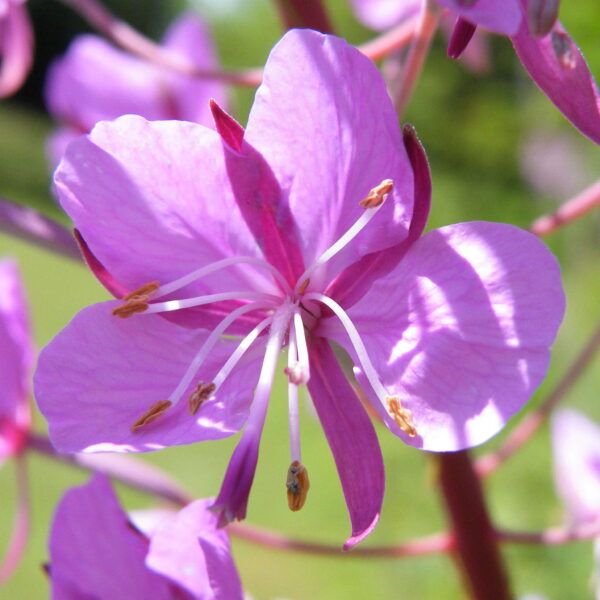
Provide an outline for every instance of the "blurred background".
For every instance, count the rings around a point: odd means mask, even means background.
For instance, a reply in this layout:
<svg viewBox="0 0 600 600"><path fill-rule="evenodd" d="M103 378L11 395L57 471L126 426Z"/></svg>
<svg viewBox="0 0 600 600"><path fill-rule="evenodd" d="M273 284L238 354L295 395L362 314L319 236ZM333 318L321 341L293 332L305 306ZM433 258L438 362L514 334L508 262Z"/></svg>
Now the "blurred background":
<svg viewBox="0 0 600 600"><path fill-rule="evenodd" d="M501 221L527 227L535 217L548 212L599 177L600 150L572 127L526 76L507 39L489 35L489 66L479 73L445 57L446 39L438 33L405 119L414 124L428 153L433 175L433 206L428 228L469 220ZM400 598L449 600L463 597L457 572L448 556L395 559L356 558L351 554L328 558L275 551L233 538L234 555L247 593L257 600ZM298 513L288 512L284 483L288 465L287 398L283 379L279 379L271 400L257 472L248 510L248 522L304 539L341 545L351 530L334 462L308 400L302 406L303 455L312 481L306 506ZM55 1L30 0L29 5L36 33L37 47L34 70L19 94L0 103L0 196L35 208L67 225L50 192L51 173L46 159L45 140L53 126L44 106L42 91L47 64L64 51L72 37L89 29L80 17ZM210 24L224 68L262 66L270 49L283 33L273 5L267 0L113 1L107 3L119 16L157 40L171 19L183 9L194 10ZM549 377L525 410L530 410L550 391L597 326L600 315L599 239L600 217L599 210L549 236L546 241L562 265L567 298L567 315L555 346ZM430 457L405 445L378 425L387 471L387 492L380 524L363 546L401 543L413 537L436 532L445 527ZM80 308L108 297L84 266L0 234L0 255L18 258L29 295L36 343L41 349ZM553 486L550 439L546 428L486 482L491 512L498 526L520 530L537 530L561 523L562 511ZM503 545L517 596L538 592L551 600L591 599L592 543L584 542L557 547ZM47 578L41 567L48 559L46 539L54 506L67 487L84 482L88 474L32 454L28 459L32 489L32 530L25 559L11 581L0 590L0 598L8 600L48 597ZM198 498L217 494L235 439L170 449L142 457L176 476ZM591 0L561 4L560 18L580 46L593 72L600 77L600 4ZM600 359L596 359L564 401L600 422ZM357 24L345 0L326 1L337 34L357 45L377 35ZM9 461L0 472L0 552L9 536L14 508L14 465ZM254 93L250 90L232 90L233 114L244 124ZM129 509L156 506L153 499L118 486L123 504ZM474 454L490 451L504 438L510 427ZM43 417L36 415L35 430L45 432Z"/></svg>

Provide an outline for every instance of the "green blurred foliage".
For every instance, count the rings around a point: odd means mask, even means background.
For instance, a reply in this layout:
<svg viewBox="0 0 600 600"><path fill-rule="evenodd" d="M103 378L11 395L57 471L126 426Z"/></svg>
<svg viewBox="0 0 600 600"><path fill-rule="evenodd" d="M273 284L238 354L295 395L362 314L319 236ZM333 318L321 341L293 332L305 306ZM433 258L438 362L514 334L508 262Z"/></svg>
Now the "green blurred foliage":
<svg viewBox="0 0 600 600"><path fill-rule="evenodd" d="M437 36L406 118L415 125L430 156L435 191L429 228L465 220L496 220L527 226L535 216L551 211L563 197L541 197L525 180L519 157L529 136L541 130L571 138L584 174L581 187L595 179L600 159L597 147L577 133L527 78L506 39L491 38L491 70L479 76L444 57L445 38ZM371 598L454 599L463 597L459 577L449 556L400 559L360 559L350 554L329 558L288 553L233 540L234 552L246 589L257 600L277 598L343 600ZM285 382L279 378L272 396L249 512L249 522L298 537L341 546L350 529L339 482L324 436L307 400L302 409L303 454L311 479L311 492L304 510L291 514L287 509L284 484L288 463ZM38 66L24 92L0 105L0 194L64 220L51 196L49 171L45 159L44 140L52 125L41 109L42 70L76 32L88 30L81 20L56 2L30 0L39 38ZM568 301L567 317L556 344L550 375L523 414L541 401L558 380L596 326L600 296L598 214L592 214L552 235L547 242L561 261ZM382 428L378 428L389 477L381 524L363 546L393 544L443 529L444 517L435 485L435 463L429 455L408 448ZM81 265L0 235L0 254L18 257L30 297L36 343L42 348L80 308L106 298L106 294ZM525 530L541 529L561 523L561 509L553 488L550 441L546 427L529 444L486 482L492 515L501 527ZM555 548L504 546L516 595L538 592L553 600L592 599L589 583L592 561L590 542ZM190 5L211 21L223 64L229 68L261 65L281 33L273 6L268 0L228 1L190 0ZM40 566L47 561L46 538L54 506L66 487L86 481L86 474L36 455L29 459L33 504L32 532L25 560L12 580L0 592L0 599L46 598L48 584ZM217 494L235 439L181 448L174 448L143 457L178 477L198 497ZM594 72L600 73L600 5L588 0L583 3L563 3L560 16L582 47ZM111 2L113 9L148 34L158 37L171 17L185 2ZM597 402L600 360L596 360L564 400L600 421L600 406ZM327 1L339 34L358 44L374 35L355 23L345 1ZM8 463L0 473L3 512L0 521L0 540L8 540L14 502L14 466ZM153 507L153 499L118 486L127 508ZM235 90L235 115L244 123L251 103L253 91ZM492 450L507 435L505 431L474 454ZM42 417L37 414L36 430L46 431Z"/></svg>

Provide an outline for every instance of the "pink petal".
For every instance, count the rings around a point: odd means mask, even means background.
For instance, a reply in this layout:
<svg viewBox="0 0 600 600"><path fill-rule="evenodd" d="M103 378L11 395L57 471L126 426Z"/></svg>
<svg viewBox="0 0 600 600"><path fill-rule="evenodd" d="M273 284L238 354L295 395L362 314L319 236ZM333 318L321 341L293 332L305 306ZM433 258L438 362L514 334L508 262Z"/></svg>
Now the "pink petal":
<svg viewBox="0 0 600 600"><path fill-rule="evenodd" d="M358 20L366 26L376 30L384 30L396 25L417 15L420 7L420 0L351 0L351 4Z"/></svg>
<svg viewBox="0 0 600 600"><path fill-rule="evenodd" d="M0 380L2 384L0 391L0 465L6 457L18 452L24 442L24 438L31 424L31 417L28 402L30 391L30 372L34 357L25 296L16 262L3 259L0 263Z"/></svg>
<svg viewBox="0 0 600 600"><path fill-rule="evenodd" d="M327 341L311 342L309 350L311 365L311 376L308 386L314 404L336 462L352 524L352 535L344 545L344 549L348 550L369 535L378 522L384 493L385 479L383 461L377 438L372 424L357 396L344 375Z"/></svg>
<svg viewBox="0 0 600 600"><path fill-rule="evenodd" d="M310 278L315 286L332 278L325 273L337 273L345 266L369 253L395 244L406 235L412 207L412 181L408 159L404 150L396 116L380 74L371 61L340 39L308 30L292 30L287 33L271 52L249 119L245 139L263 155L287 196L290 209L299 229L300 243L307 266L344 233L363 211L358 203L376 186L388 178L394 180L395 188L377 215L353 242Z"/></svg>
<svg viewBox="0 0 600 600"><path fill-rule="evenodd" d="M151 538L146 564L149 568L171 579L199 598L210 598L216 600L242 600L243 594L240 580L232 558L228 536L224 529L217 529L217 516L208 509L213 500L208 499L191 503L175 515L163 520Z"/></svg>
<svg viewBox="0 0 600 600"><path fill-rule="evenodd" d="M26 9L21 3L9 2L6 13L0 16L0 97L5 97L11 95L19 89L30 71L33 59L33 46L34 42L32 26Z"/></svg>
<svg viewBox="0 0 600 600"><path fill-rule="evenodd" d="M448 226L428 233L414 244L396 270L374 284L369 293L348 311L360 332L382 383L391 394L398 394L404 407L412 411L418 437L410 438L394 423L362 374L359 381L391 429L407 443L426 450L443 451L458 450L482 443L499 431L510 417L528 400L544 377L549 359L549 349L564 314L564 299L558 266L554 258L537 238L512 226L481 222L472 222ZM357 361L356 355L336 320L328 319L318 332L344 345Z"/></svg>
<svg viewBox="0 0 600 600"><path fill-rule="evenodd" d="M437 0L440 4L452 10L460 17L472 23L486 28L498 34L512 35L516 34L523 19L523 14L521 5L519 0L502 0L502 3L497 0L477 0L473 2L462 0Z"/></svg>
<svg viewBox="0 0 600 600"><path fill-rule="evenodd" d="M112 301L89 307L80 312L71 322L41 353L35 379L36 399L49 424L52 443L61 452L82 452L107 451L134 452L156 450L164 447L229 436L238 431L245 421L248 407L259 372L259 364L252 357L243 359L213 397L206 401L195 416L188 414L187 399L198 381L210 382L237 345L237 341L223 339L215 347L184 394L180 403L170 409L155 422L132 433L130 426L156 402L168 398L173 392L208 335L206 331L180 328L155 315L136 315L126 320L111 316L111 310L119 303Z"/></svg>
<svg viewBox="0 0 600 600"><path fill-rule="evenodd" d="M582 414L574 410L566 409L555 412L552 421L552 437L556 486L565 506L571 522L579 523L600 518L600 427Z"/></svg>
<svg viewBox="0 0 600 600"><path fill-rule="evenodd" d="M64 495L55 513L50 536L50 574L53 600L70 600L82 598L126 598L130 600L173 600L172 588L169 581L146 568L144 562L148 547L148 540L132 528L108 481L104 476L96 474L88 484L70 490Z"/></svg>
<svg viewBox="0 0 600 600"><path fill-rule="evenodd" d="M572 39L559 22L556 22L550 33L541 39L536 38L530 34L527 24L523 24L517 35L512 38L515 49L523 65L527 70L532 79L573 125L595 142L600 144L600 101L597 86L583 56Z"/></svg>
<svg viewBox="0 0 600 600"><path fill-rule="evenodd" d="M221 141L215 132L196 124L177 122L148 122L139 117L127 116L110 123L104 122L97 125L89 136L82 136L71 144L55 176L56 188L62 205L86 241L92 253L111 275L125 287L133 290L151 281L166 283L214 261L238 255L259 256L256 244L237 209L224 164ZM208 276L182 291L180 297L243 289L276 290L266 271L248 265L238 268L229 268Z"/></svg>
<svg viewBox="0 0 600 600"><path fill-rule="evenodd" d="M188 77L169 73L169 84L173 102L175 103L179 119L200 123L208 126L212 125L212 116L209 107L209 99L215 99L223 106L227 106L227 95L225 86L216 80L210 78ZM217 56L209 29L194 13L184 13L174 21L165 34L162 43L164 47L177 53L187 58L199 68L209 70L217 70L219 65Z"/></svg>

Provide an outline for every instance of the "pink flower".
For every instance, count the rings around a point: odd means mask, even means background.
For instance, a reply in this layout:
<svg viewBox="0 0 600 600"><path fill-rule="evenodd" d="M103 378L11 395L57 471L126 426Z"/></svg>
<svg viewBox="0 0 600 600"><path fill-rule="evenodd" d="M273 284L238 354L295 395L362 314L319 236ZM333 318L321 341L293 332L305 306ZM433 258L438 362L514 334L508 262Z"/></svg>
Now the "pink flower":
<svg viewBox="0 0 600 600"><path fill-rule="evenodd" d="M448 55L457 59L468 45L478 26L510 37L518 57L532 79L572 124L596 143L600 143L600 98L596 84L583 56L570 36L557 20L559 0L438 0L439 4L450 10L457 20L448 47ZM357 15L365 24L377 28L385 28L418 14L422 2L415 0L353 0Z"/></svg>
<svg viewBox="0 0 600 600"><path fill-rule="evenodd" d="M240 581L231 555L228 537L224 530L216 530L216 518L208 509L211 500L199 500L190 504L179 512L160 521L149 539L129 521L107 479L103 475L97 474L87 484L70 490L62 498L56 510L51 530L49 545L50 559L49 571L53 600L70 600L74 598L126 598L130 600L191 600L195 599L235 600L243 598Z"/></svg>
<svg viewBox="0 0 600 600"><path fill-rule="evenodd" d="M9 457L19 453L25 442L31 423L31 416L28 402L31 386L30 378L34 355L25 298L16 263L10 260L1 260L0 265L0 369L2 385L0 392L0 464Z"/></svg>
<svg viewBox="0 0 600 600"><path fill-rule="evenodd" d="M400 132L383 80L371 61L340 39L304 29L288 32L271 53L245 130L213 103L217 132L192 123L151 123L134 116L103 124L71 144L54 180L62 204L80 232L89 264L113 292L129 294L124 303L109 302L84 309L42 353L36 377L36 398L49 423L52 441L60 451L145 451L231 435L246 424L216 502L223 523L245 516L271 387L281 349L287 344L291 461L287 484L290 508L301 508L310 484L301 458L297 403L298 386L307 385L336 461L353 527L347 548L366 536L378 521L384 489L383 462L374 428L329 345L334 340L354 359L358 379L388 428L406 443L425 450L450 451L482 443L497 432L527 400L545 375L551 345L565 308L557 262L537 238L512 226L480 222L452 225L421 236L428 214L431 189L427 161L411 127Z"/></svg>
<svg viewBox="0 0 600 600"><path fill-rule="evenodd" d="M6 97L16 92L22 85L30 70L33 59L33 33L31 23L27 11L24 6L25 0L0 0L0 97Z"/></svg>
<svg viewBox="0 0 600 600"><path fill-rule="evenodd" d="M555 413L552 420L552 434L556 487L567 511L568 518L571 523L583 523L600 519L600 427L582 414L572 409L563 409Z"/></svg>
<svg viewBox="0 0 600 600"><path fill-rule="evenodd" d="M68 143L78 135L89 132L98 121L112 119L125 114L138 114L150 120L175 119L210 124L211 119L208 103L209 98L226 99L223 85L213 80L190 77L159 67L116 48L102 38L90 34L79 36L72 42L65 56L54 62L49 71L46 83L46 102L51 115L63 125L50 139L49 148L54 164L58 163ZM164 35L163 47L185 57L199 68L212 69L217 65L217 57L207 28L198 18L190 14L184 14L172 24Z"/></svg>

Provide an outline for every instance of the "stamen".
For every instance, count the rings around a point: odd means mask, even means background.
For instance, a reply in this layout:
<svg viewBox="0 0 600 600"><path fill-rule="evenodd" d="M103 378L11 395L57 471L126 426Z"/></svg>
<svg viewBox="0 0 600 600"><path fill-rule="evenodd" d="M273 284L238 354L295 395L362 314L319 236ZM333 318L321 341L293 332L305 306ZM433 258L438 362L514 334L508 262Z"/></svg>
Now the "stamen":
<svg viewBox="0 0 600 600"><path fill-rule="evenodd" d="M168 400L160 400L154 404L142 415L135 421L131 427L131 431L135 433L137 431L141 428L155 421L160 417L172 406L172 402Z"/></svg>
<svg viewBox="0 0 600 600"><path fill-rule="evenodd" d="M293 461L289 468L286 481L288 504L290 510L297 511L301 509L305 503L310 486L310 484L306 468L298 461Z"/></svg>
<svg viewBox="0 0 600 600"><path fill-rule="evenodd" d="M301 367L299 373L294 370L299 366L295 328L291 327L289 332L288 365L284 371L288 376L288 417L290 441L290 449L292 461L296 461L301 462L300 433L298 398L298 386L302 379Z"/></svg>
<svg viewBox="0 0 600 600"><path fill-rule="evenodd" d="M193 359L177 387L169 397L173 404L178 403L202 364L212 349L231 323L244 314L253 310L263 309L265 304L258 302L245 305L234 310L221 321L213 330Z"/></svg>
<svg viewBox="0 0 600 600"><path fill-rule="evenodd" d="M149 296L159 288L158 282L152 282L142 286L136 290L123 297L126 303L112 310L112 314L121 318L128 318L138 313L145 312L148 307Z"/></svg>
<svg viewBox="0 0 600 600"><path fill-rule="evenodd" d="M396 396L388 396L386 400L388 411L402 431L411 437L415 437L417 433L412 417L412 412L408 409L403 407L398 397Z"/></svg>
<svg viewBox="0 0 600 600"><path fill-rule="evenodd" d="M375 215L381 207L387 196L393 187L393 180L387 179L371 190L368 196L358 203L366 209L359 218L338 240L322 253L320 257L309 267L305 271L299 278L294 290L297 294L301 294L300 289L305 290L308 285L307 278L319 267L328 261L356 237Z"/></svg>
<svg viewBox="0 0 600 600"><path fill-rule="evenodd" d="M393 181L390 179L385 179L377 186L371 189L367 197L360 201L358 204L364 208L372 208L380 206L385 200L393 187Z"/></svg>
<svg viewBox="0 0 600 600"><path fill-rule="evenodd" d="M158 291L158 296L164 296L180 289L200 279L206 275L237 264L250 264L267 269L281 285L287 294L291 291L288 283L278 270L269 263L264 260L258 258L241 256L221 260L207 265L169 283L161 286Z"/></svg>
<svg viewBox="0 0 600 600"><path fill-rule="evenodd" d="M215 383L209 383L199 382L195 390L190 396L188 400L188 408L191 415L195 415L201 406L210 396L216 389Z"/></svg>
<svg viewBox="0 0 600 600"><path fill-rule="evenodd" d="M303 384L307 384L310 378L310 366L306 338L304 328L304 324L300 313L297 310L294 314L293 321L294 327L295 339L297 346L298 362L303 372Z"/></svg>
<svg viewBox="0 0 600 600"><path fill-rule="evenodd" d="M242 299L249 300L258 300L268 304L275 304L280 302L280 298L273 295L251 291L234 291L217 294L212 294L177 300L172 300L148 304L144 310L149 314L153 313L166 312L204 305L227 300L238 300Z"/></svg>
<svg viewBox="0 0 600 600"><path fill-rule="evenodd" d="M353 346L362 369L373 390L382 403L386 402L386 408L402 430L412 437L418 434L410 411L402 406L397 396L390 395L381 382L358 331L349 316L337 302L321 293L312 292L303 297L307 299L314 299L323 303L333 311L342 324Z"/></svg>

